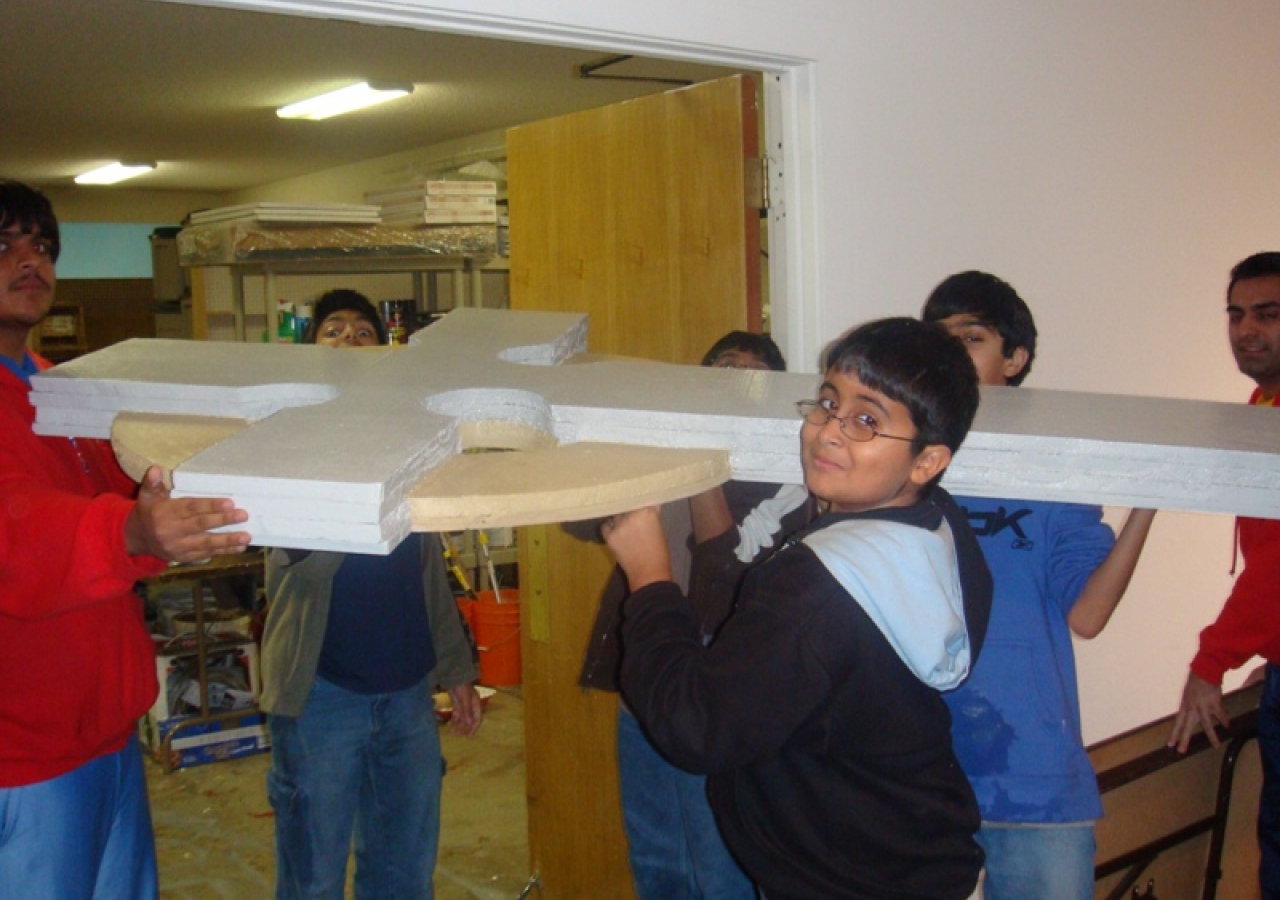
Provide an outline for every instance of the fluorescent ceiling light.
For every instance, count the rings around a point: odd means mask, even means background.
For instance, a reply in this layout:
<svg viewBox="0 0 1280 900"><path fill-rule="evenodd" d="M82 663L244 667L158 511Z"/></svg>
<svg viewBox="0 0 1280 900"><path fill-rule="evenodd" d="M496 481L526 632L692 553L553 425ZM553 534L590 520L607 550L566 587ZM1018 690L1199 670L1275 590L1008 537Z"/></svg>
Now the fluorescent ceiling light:
<svg viewBox="0 0 1280 900"><path fill-rule="evenodd" d="M151 171L156 168L156 163L151 162L141 163L127 163L116 162L84 173L74 179L75 183L85 185L110 185Z"/></svg>
<svg viewBox="0 0 1280 900"><path fill-rule="evenodd" d="M279 108L276 114L282 118L299 118L313 120L321 120L370 106L410 94L414 87L412 83L396 84L363 82Z"/></svg>

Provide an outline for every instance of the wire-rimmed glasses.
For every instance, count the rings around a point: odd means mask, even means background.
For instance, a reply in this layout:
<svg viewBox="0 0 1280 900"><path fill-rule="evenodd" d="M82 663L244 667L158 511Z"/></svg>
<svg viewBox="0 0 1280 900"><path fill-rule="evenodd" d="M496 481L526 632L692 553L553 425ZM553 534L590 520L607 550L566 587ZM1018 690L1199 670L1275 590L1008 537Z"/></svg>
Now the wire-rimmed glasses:
<svg viewBox="0 0 1280 900"><path fill-rule="evenodd" d="M796 403L797 413L809 424L818 427L822 427L832 420L836 421L840 431L847 439L856 442L866 442L878 437L901 441L912 441L916 438L891 435L880 431L857 414L841 417L831 411L823 400L801 400Z"/></svg>

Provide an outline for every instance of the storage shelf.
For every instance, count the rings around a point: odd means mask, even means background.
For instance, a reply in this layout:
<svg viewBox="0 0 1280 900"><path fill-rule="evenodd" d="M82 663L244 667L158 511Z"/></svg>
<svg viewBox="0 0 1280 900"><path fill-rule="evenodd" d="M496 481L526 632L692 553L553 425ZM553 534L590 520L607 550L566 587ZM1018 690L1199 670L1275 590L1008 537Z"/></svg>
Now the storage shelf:
<svg viewBox="0 0 1280 900"><path fill-rule="evenodd" d="M174 758L172 747L174 738L184 731L210 724L248 716L256 712L257 708L228 711L211 710L209 695L210 684L208 663L210 656L228 652L254 643L252 637L225 639L211 639L206 618L204 591L205 584L239 576L251 576L260 584L265 573L265 559L263 550L253 550L246 553L216 557L207 563L173 566L141 581L147 587L181 583L190 585L195 620L194 645L190 647L182 646L170 655L179 658L196 658L200 707L199 712L185 717L162 738L158 738L158 751L165 773L172 771Z"/></svg>
<svg viewBox="0 0 1280 900"><path fill-rule="evenodd" d="M247 324L258 314L247 309L245 279L257 275L264 279L263 291L267 299L289 295L277 279L298 276L330 275L342 276L402 274L412 276L412 299L418 313L438 313L450 308L485 305L484 276L486 272L503 272L506 266L487 268L489 258L426 255L418 256L387 255L378 257L362 256L336 259L330 258L246 261L223 266L193 267L192 272L195 337L208 337L211 323L220 330L229 329L231 338L237 341L256 341ZM226 270L230 276L230 297L219 294L211 307L205 268ZM434 274L451 278L452 305L439 309L434 306L433 284L428 281ZM273 326L267 313L268 328Z"/></svg>
<svg viewBox="0 0 1280 900"><path fill-rule="evenodd" d="M44 320L32 332L35 352L55 362L69 359L87 352L88 346L85 330L83 308L79 303L54 303Z"/></svg>

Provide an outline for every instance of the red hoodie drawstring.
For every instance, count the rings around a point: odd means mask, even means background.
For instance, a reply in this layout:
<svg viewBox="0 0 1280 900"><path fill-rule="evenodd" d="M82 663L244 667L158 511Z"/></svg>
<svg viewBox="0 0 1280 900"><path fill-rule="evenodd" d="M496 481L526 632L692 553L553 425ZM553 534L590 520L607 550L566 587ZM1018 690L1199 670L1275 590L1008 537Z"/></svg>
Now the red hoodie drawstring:
<svg viewBox="0 0 1280 900"><path fill-rule="evenodd" d="M1235 577L1240 547L1240 524L1238 516L1234 521L1233 536L1233 546L1232 561L1229 574Z"/></svg>

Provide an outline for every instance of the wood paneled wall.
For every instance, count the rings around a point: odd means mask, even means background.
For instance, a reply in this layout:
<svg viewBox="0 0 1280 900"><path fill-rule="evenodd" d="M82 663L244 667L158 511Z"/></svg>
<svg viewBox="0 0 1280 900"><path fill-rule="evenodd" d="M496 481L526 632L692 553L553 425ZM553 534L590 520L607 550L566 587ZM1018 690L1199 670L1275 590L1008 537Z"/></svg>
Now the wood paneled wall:
<svg viewBox="0 0 1280 900"><path fill-rule="evenodd" d="M129 338L155 336L154 297L152 279L65 279L58 281L56 288L56 301L79 303L83 309L89 351L96 350Z"/></svg>

